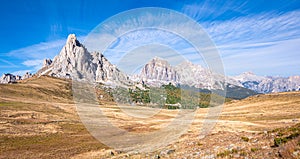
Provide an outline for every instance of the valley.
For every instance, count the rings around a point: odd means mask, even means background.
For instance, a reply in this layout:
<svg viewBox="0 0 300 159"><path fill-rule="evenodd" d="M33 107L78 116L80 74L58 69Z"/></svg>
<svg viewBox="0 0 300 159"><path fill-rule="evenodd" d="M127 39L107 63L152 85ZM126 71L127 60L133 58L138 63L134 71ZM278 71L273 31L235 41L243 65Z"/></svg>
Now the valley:
<svg viewBox="0 0 300 159"><path fill-rule="evenodd" d="M127 153L112 149L95 139L87 130L81 122L76 110L71 89L72 84L71 80L57 78L46 76L34 77L23 80L15 84L10 84L0 85L0 108L1 112L0 117L0 158L121 158L197 158L201 157L220 158L224 158L228 157L235 158L278 158L282 157L287 158L299 158L299 139L300 127L299 123L300 117L300 92L290 92L255 95L241 100L235 100L227 101L223 106L222 111L214 128L205 136L200 135L202 130L205 116L210 108L198 108L195 113L195 117L192 124L186 133L169 145L148 153L133 152ZM179 110L162 109L159 113L152 117L144 119L140 118L135 118L124 113L121 108L108 98L103 97L99 106L110 120L113 124L124 130L137 133L154 132L162 128L174 118Z"/></svg>

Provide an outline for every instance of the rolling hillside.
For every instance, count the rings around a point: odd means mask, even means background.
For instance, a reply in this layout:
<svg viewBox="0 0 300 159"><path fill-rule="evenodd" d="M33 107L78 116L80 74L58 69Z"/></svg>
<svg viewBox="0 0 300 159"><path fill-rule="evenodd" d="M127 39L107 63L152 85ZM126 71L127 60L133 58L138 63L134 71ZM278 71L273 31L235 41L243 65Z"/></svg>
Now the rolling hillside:
<svg viewBox="0 0 300 159"><path fill-rule="evenodd" d="M201 157L232 158L299 158L300 110L300 92L293 92L259 95L252 96L242 100L233 100L228 102L224 105L218 121L213 131L203 138L199 138L199 133L202 129L204 118L209 108L203 108L197 109L194 121L188 132L168 146L147 154L141 153L129 153L117 151L109 148L92 137L81 122L76 112L76 108L72 101L71 80L64 80L46 76L42 76L39 78L35 77L27 79L15 84L0 85L0 158L125 158L197 158ZM178 111L174 110L163 110L153 117L144 119L136 119L125 114L109 99L103 99L101 105L105 113L111 120L114 124L123 129L137 133L155 131L159 129L172 120Z"/></svg>

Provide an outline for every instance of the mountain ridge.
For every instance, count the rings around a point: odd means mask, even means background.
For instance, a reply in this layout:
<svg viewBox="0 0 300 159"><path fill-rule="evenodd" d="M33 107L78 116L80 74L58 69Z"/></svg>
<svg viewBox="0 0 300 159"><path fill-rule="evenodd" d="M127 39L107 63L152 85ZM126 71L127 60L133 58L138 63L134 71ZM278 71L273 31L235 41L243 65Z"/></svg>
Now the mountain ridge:
<svg viewBox="0 0 300 159"><path fill-rule="evenodd" d="M36 76L47 75L60 78L70 78L78 80L87 79L88 81L92 81L100 83L106 83L109 85L122 84L133 85L135 81L140 81L149 85L152 86L158 87L164 84L172 83L174 85L186 85L198 88L212 90L224 90L225 88L242 87L252 90L258 93L268 93L277 92L296 91L300 90L300 76L291 76L286 78L282 77L270 77L258 76L251 72L246 72L236 76L226 76L214 73L200 65L194 64L189 61L184 61L176 66L171 66L168 61L156 56L146 64L144 66L139 74L133 76L138 78L138 80L131 80L129 75L124 74L114 65L107 60L102 53L96 52L89 52L87 48L77 40L75 34L70 34L67 39L65 45L57 56L55 56L53 60L49 59L45 59L42 68L36 72ZM5 74L0 78L0 83L14 83L24 78L9 74ZM32 75L28 73L23 76L28 79Z"/></svg>
<svg viewBox="0 0 300 159"><path fill-rule="evenodd" d="M246 72L242 74L234 77L233 78L239 81L244 87L255 91L259 93L274 93L279 92L296 91L300 91L300 76L281 77L265 76L258 76L251 72Z"/></svg>

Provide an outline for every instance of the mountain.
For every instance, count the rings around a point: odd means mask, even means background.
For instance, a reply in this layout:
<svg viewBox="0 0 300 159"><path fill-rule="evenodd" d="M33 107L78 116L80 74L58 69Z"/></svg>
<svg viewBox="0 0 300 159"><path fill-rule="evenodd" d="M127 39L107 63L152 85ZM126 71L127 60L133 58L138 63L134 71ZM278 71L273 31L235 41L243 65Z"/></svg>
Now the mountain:
<svg viewBox="0 0 300 159"><path fill-rule="evenodd" d="M140 74L134 75L130 77L124 73L121 72L116 66L112 64L99 52L89 52L87 48L77 40L75 34L70 34L68 37L65 45L57 56L53 60L45 58L43 66L36 74L38 77L42 75L47 75L60 78L71 78L75 80L83 80L107 84L112 86L117 85L126 85L142 87L141 84L132 81L139 81L144 84L155 87L159 87L163 85L171 83L174 85L178 85L196 88L203 90L205 92L215 90L223 90L226 88L231 97L239 96L240 97L244 97L258 93L263 93L280 92L300 90L300 76L294 76L286 78L282 77L268 77L258 76L251 72L247 72L235 77L230 77L214 73L208 69L198 65L194 64L189 61L185 61L175 66L171 66L166 60L156 57L148 62L141 70ZM9 74L5 74L0 78L0 83L13 83L19 80L28 78L32 76L29 72L22 77Z"/></svg>
<svg viewBox="0 0 300 159"><path fill-rule="evenodd" d="M226 90L226 97L237 99L245 98L246 97L257 94L257 93L253 91L243 87L239 82L232 78L224 76L219 74L213 73L208 69L204 68L200 65L193 64L189 61L185 61L175 66L171 66L167 61L157 57L149 61L142 69L141 73L133 78L138 78L146 84L150 86L159 87L166 84L171 83L174 85L180 85L181 88L196 91L207 93L213 92L223 96L224 92L222 90Z"/></svg>
<svg viewBox="0 0 300 159"><path fill-rule="evenodd" d="M128 79L127 75L123 74L117 67L109 62L101 53L97 52L90 53L76 38L75 34L70 34L67 40L65 45L57 56L53 60L47 59L44 62L44 66L37 73L38 76L45 75L49 75L54 77L63 78L70 78L74 79L79 80L85 79L91 81L105 83L128 83Z"/></svg>
<svg viewBox="0 0 300 159"><path fill-rule="evenodd" d="M252 72L245 72L240 75L234 77L234 79L240 82L241 83L249 81L253 81L260 82L268 78L262 76L258 76L256 75Z"/></svg>
<svg viewBox="0 0 300 159"><path fill-rule="evenodd" d="M200 65L194 64L189 61L184 61L179 64L175 66L171 66L167 61L162 59L158 57L156 57L151 60L143 67L141 73L133 77L138 78L142 79L146 83L153 86L159 86L168 83L185 85L190 86L197 88L208 89L222 89L222 84L226 82L232 85L243 86L239 82L232 78L211 72L209 69L204 68Z"/></svg>
<svg viewBox="0 0 300 159"><path fill-rule="evenodd" d="M258 76L253 73L249 72L246 72L242 74L234 77L233 78L240 82L243 86L244 87L256 91L254 92L263 93L281 92L294 91L299 91L300 89L300 76L282 77L274 77L270 76L266 77L262 76Z"/></svg>
<svg viewBox="0 0 300 159"><path fill-rule="evenodd" d="M214 73L208 69L205 68L200 65L194 64L189 61L184 61L176 66L175 65L175 70L177 71L180 76L180 80L179 82L180 84L192 86L198 88L207 89L211 90L212 89L223 89L225 83L227 82L227 85L230 85L241 86L240 83L233 79L219 74Z"/></svg>
<svg viewBox="0 0 300 159"><path fill-rule="evenodd" d="M222 80L219 76L219 81L215 81L213 77L214 75L209 70L204 68L199 65L194 64L188 61L185 61L181 63L176 66L172 66L168 63L169 62L158 57L155 57L146 64L145 65L142 69L141 73L137 76L144 81L147 85L154 86L160 86L164 84L172 83L174 85L178 84L183 85L191 86L197 88L207 89L211 89L215 88L217 89L221 89L221 87L214 84Z"/></svg>
<svg viewBox="0 0 300 159"><path fill-rule="evenodd" d="M192 86L198 88L212 89L213 88L211 79L212 75L210 71L209 73L209 70L205 69L199 65L196 65L188 61L185 61L179 64L180 65L175 66L175 70L180 74L180 81L178 81L180 84L185 85Z"/></svg>
<svg viewBox="0 0 300 159"><path fill-rule="evenodd" d="M165 84L171 83L175 85L177 84L179 80L179 76L177 72L167 61L162 59L158 57L155 57L150 61L143 67L141 72L140 75L138 75L140 79L141 79L148 84L148 85L157 87L162 85Z"/></svg>
<svg viewBox="0 0 300 159"><path fill-rule="evenodd" d="M70 34L65 45L57 56L53 60L45 58L43 66L37 73L37 76L46 75L61 78L71 78L74 80L81 80L85 79L91 81L102 83L112 86L118 85L127 86L135 86L140 88L144 87L137 82L132 81L138 81L152 87L159 87L171 83L174 85L183 85L196 88L200 88L202 92L210 92L213 90L220 92L226 88L231 90L229 94L231 98L242 98L256 94L247 89L239 89L241 88L239 83L227 77L213 73L209 70L204 68L199 65L196 65L188 61L186 61L174 67L169 64L166 60L156 57L149 61L142 69L140 74L133 77L130 77L123 73L114 65L109 62L101 53L97 52L90 53L77 39L74 34ZM225 84L225 79L231 81L231 84ZM137 77L138 77L138 80L132 80Z"/></svg>

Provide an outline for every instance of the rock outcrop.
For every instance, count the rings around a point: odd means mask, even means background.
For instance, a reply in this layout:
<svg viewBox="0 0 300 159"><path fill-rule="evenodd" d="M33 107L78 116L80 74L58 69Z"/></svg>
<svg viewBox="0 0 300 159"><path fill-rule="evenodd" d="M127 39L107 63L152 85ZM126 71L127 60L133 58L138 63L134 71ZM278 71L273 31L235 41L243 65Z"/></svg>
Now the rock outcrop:
<svg viewBox="0 0 300 159"><path fill-rule="evenodd" d="M17 82L16 76L12 74L8 73L7 74L3 74L0 80L0 83L3 84L13 83Z"/></svg>
<svg viewBox="0 0 300 159"><path fill-rule="evenodd" d="M11 73L3 74L0 80L0 84L16 83L17 81L22 80L29 78L33 76L31 73L27 72L23 75L24 76L9 74Z"/></svg>

